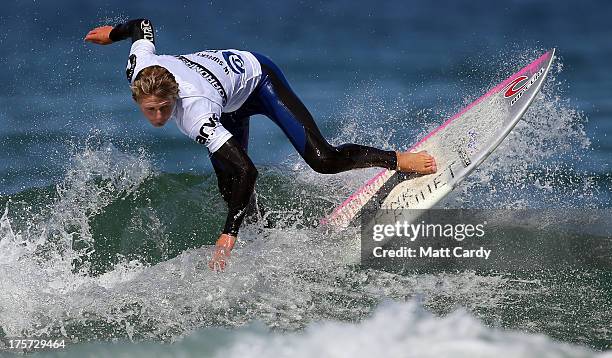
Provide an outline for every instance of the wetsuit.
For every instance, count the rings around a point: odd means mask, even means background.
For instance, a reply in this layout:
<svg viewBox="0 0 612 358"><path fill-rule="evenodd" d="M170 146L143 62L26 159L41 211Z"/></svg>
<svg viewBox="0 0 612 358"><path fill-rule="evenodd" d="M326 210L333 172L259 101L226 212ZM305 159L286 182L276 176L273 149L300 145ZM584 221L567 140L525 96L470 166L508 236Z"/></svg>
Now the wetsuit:
<svg viewBox="0 0 612 358"><path fill-rule="evenodd" d="M319 173L336 173L356 168L377 167L396 169L396 153L354 144L346 144L335 147L328 143L319 130L311 114L291 89L280 69L268 58L260 54L236 50L217 50L179 56L161 56L155 54L154 33L151 21L144 19L137 19L115 26L110 35L111 40L116 41L131 38L133 42L126 72L129 81L133 83L142 69L154 65L160 65L171 72L179 85L179 97L172 116L181 130L193 139L207 146L211 154L212 163L218 178L219 189L228 206L228 214L223 233L237 235L253 193L257 171L247 154L250 116L257 114L266 115L279 126L308 165Z"/></svg>

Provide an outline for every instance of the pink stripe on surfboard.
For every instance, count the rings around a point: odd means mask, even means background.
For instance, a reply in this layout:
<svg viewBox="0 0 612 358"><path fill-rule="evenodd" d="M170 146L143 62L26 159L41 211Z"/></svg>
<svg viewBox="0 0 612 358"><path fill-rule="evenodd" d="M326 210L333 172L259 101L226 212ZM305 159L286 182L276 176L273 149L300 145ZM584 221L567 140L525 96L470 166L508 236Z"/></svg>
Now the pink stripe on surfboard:
<svg viewBox="0 0 612 358"><path fill-rule="evenodd" d="M409 149L410 151L416 148L433 135L446 127L456 119L486 98L498 92L510 83L514 78L527 72L534 73L539 68L541 63L549 58L552 51L549 51L516 73L510 76L505 80L491 89L483 95L460 111L427 135ZM368 181L363 186L350 196L330 214L329 219L323 221L328 222L334 219L340 211L357 197L379 178L388 171L384 169Z"/></svg>
<svg viewBox="0 0 612 358"><path fill-rule="evenodd" d="M387 172L387 169L384 169L381 171L367 182L364 185L351 195L340 205L330 214L329 218L325 218L321 220L321 224L325 224L332 220L337 216L339 211L340 211L357 197L364 191L368 189L374 182Z"/></svg>

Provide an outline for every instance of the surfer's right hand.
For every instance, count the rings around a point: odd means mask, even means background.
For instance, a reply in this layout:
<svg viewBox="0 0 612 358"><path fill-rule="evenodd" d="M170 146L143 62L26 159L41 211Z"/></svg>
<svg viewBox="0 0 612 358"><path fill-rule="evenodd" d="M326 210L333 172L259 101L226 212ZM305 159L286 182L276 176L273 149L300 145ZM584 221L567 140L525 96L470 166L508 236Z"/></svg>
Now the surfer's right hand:
<svg viewBox="0 0 612 358"><path fill-rule="evenodd" d="M435 159L425 151L421 151L416 153L404 152L397 152L397 170L408 173L429 174L435 173L437 170Z"/></svg>
<svg viewBox="0 0 612 358"><path fill-rule="evenodd" d="M103 26L101 27L97 27L88 32L84 39L86 41L102 45L108 45L114 42L110 39L110 33L113 29L113 26Z"/></svg>
<svg viewBox="0 0 612 358"><path fill-rule="evenodd" d="M209 268L216 272L223 272L225 268L227 260L229 259L231 251L237 238L228 234L221 234L218 240L217 240L213 256L209 263Z"/></svg>

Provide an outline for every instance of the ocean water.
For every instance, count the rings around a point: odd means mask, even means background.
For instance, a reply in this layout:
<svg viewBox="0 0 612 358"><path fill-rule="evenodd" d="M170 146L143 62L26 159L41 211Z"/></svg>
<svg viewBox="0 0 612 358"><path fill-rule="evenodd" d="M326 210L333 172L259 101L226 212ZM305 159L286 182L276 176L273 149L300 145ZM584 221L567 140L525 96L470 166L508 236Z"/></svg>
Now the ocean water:
<svg viewBox="0 0 612 358"><path fill-rule="evenodd" d="M612 5L600 0L565 5L554 1L510 1L492 8L489 2L305 2L161 2L131 3L109 0L101 3L22 1L5 4L0 15L0 58L3 62L0 123L0 337L62 336L70 345L62 352L39 352L33 356L86 356L369 357L382 354L394 357L482 356L525 357L606 357L612 348L612 241L601 241L594 248L588 228L594 221L610 229L611 186L612 74L607 67L612 51L608 21ZM264 53L277 62L332 144L355 142L391 149L405 148L500 81L554 46L559 54L540 95L508 138L443 204L448 207L507 208L560 208L576 214L570 228L583 234L570 244L581 258L573 261L546 251L524 260L523 269L473 270L392 273L362 268L346 259L359 253L358 230L329 234L318 221L377 170L373 169L321 176L307 167L280 131L265 117L252 117L250 155L260 171L257 189L264 217L244 227L227 272L218 275L207 270L207 259L226 214L205 149L184 137L172 123L161 129L151 128L131 100L124 73L129 42L100 47L81 41L91 27L146 16L155 23L158 51L175 55L210 48L239 48ZM542 234L548 223L534 221L512 232L550 247L561 246L560 237Z"/></svg>

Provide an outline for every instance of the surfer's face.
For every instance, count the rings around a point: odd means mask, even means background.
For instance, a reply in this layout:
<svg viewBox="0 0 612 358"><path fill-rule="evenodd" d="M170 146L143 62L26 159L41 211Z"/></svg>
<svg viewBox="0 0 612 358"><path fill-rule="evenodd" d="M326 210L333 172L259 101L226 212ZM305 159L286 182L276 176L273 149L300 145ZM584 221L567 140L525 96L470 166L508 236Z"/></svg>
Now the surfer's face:
<svg viewBox="0 0 612 358"><path fill-rule="evenodd" d="M138 103L141 110L145 116L153 126L160 127L164 125L169 119L172 113L176 100L171 98L162 98L151 95L142 98Z"/></svg>

